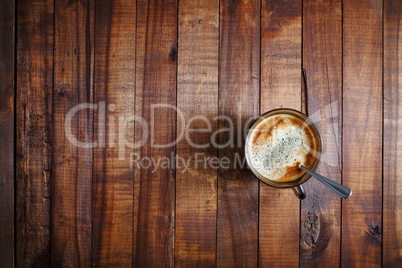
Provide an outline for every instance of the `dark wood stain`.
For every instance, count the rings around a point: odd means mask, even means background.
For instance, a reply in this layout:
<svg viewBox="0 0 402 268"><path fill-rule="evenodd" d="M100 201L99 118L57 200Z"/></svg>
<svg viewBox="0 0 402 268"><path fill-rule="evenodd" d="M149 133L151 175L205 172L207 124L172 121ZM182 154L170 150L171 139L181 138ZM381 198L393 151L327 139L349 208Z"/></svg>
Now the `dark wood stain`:
<svg viewBox="0 0 402 268"><path fill-rule="evenodd" d="M307 267L402 266L401 181L401 142L400 95L402 1L248 0L140 1L110 0L5 0L0 3L0 71L2 78L0 89L0 267L215 267L238 267L294 266ZM187 120L195 115L205 115L212 124L212 131L229 127L225 119L213 120L216 115L229 116L236 127L243 127L248 119L268 110L281 107L293 108L314 116L320 114L317 124L323 138L324 153L318 172L351 188L354 192L350 199L342 201L313 178L305 183L306 199L300 203L291 190L270 188L256 179L247 168L207 169L193 167L186 171L173 167L155 171L127 167L128 163L118 159L118 150L108 146L110 116L124 115L138 115L150 122L152 105L158 103L178 105ZM169 157L182 155L187 159L200 152L212 157L244 156L244 135L236 133L234 147L195 149L184 141L168 149L153 148L149 142L140 148L126 148L126 156L134 151L144 157ZM98 110L82 110L73 120L73 132L79 141L98 141L105 134L106 144L93 149L75 148L64 134L65 115L75 104L90 102L98 105L100 101L116 105L116 111L106 110L106 124L100 123ZM156 119L156 144L174 141L183 126L175 111L160 112ZM205 123L193 122L191 135L198 144L209 143L211 134L201 132ZM223 131L218 136L218 144L225 144L231 136ZM141 137L141 124L134 124L134 139ZM124 109L129 104L135 108Z"/></svg>
<svg viewBox="0 0 402 268"><path fill-rule="evenodd" d="M145 215L139 213L141 209L149 213L151 204L145 195L149 189L152 189L151 180L146 178L152 178L152 174L146 171L144 172L139 172L139 181L140 179L138 195L138 211L135 218L137 226L134 249L134 267L141 267L142 263L147 263L148 261L147 255L148 243L147 235L149 224L149 214L145 212ZM142 93L147 92L149 82L154 78L148 77L148 71L152 68L150 66L152 62L150 57L151 53L149 51L153 36L150 32L152 33L152 28L154 24L150 21L152 17L153 6L151 6L151 2L139 2L137 8L139 7L140 12L141 13L146 15L145 28L144 60L142 88ZM145 99L142 103L141 112L144 118L150 118L149 108L145 106L148 104ZM141 155L146 155L149 148L140 149ZM141 4L146 7L146 12L141 10ZM145 239L138 239L144 234ZM140 23L137 27L137 33L140 26ZM138 41L136 46L139 47ZM145 259L140 258L142 255ZM137 14L139 14L138 9L137 10ZM135 82L138 83L140 79Z"/></svg>
<svg viewBox="0 0 402 268"><path fill-rule="evenodd" d="M342 120L342 7L341 1L326 1L316 0L303 3L303 54L302 89L304 112L308 115L315 115L318 111L322 118L317 122L323 141L323 151L318 172L324 176L341 183L342 169L341 141ZM336 267L340 265L340 248L341 202L338 196L332 194L315 179L310 179L306 185L307 191L306 198L301 204L300 267L325 266L331 266ZM328 143L333 144L333 148L329 148Z"/></svg>
<svg viewBox="0 0 402 268"><path fill-rule="evenodd" d="M129 267L133 266L133 211L134 199L133 170L130 168L128 158L133 149L126 146L123 160L119 158L119 143L124 141L119 138L114 146L110 142L109 135L113 133L117 136L120 131L115 128L123 127L116 124L114 130L109 126L113 115L115 118L132 116L135 112L130 108L135 102L134 84L136 79L132 76L135 72L135 53L136 3L131 1L105 1L96 1L95 35L94 46L95 50L94 59L95 63L94 78L94 102L99 105L104 101L106 114L102 115L97 113L94 120L95 132L98 136L98 147L94 149L93 182L93 212L92 221L93 227L92 244L92 265L96 266ZM113 104L116 109L110 109ZM101 142L100 137L106 139Z"/></svg>
<svg viewBox="0 0 402 268"><path fill-rule="evenodd" d="M400 78L402 58L400 56L400 49L402 49L402 1L384 1L384 20L383 33L384 37L383 44L384 48L383 71L384 102L383 151L383 205L382 228L372 228L372 233L378 236L381 234L382 238L382 247L383 261L382 263L384 267L402 267L402 225L400 221L400 215L402 215L402 197L400 193L402 192L402 168L400 162L402 149L400 144L402 139L401 133L402 125L401 109L400 104L402 95L401 86L402 82Z"/></svg>
<svg viewBox="0 0 402 268"><path fill-rule="evenodd" d="M104 232L106 221L108 214L107 208L109 204L113 204L112 196L107 196L108 178L107 174L108 168L108 157L106 145L99 145L100 148L94 150L94 156L99 158L99 163L94 163L93 192L93 202L92 206L93 214L93 234L92 241L93 245L92 252L92 263L98 266L105 263L102 261L111 257L102 255L105 243L110 244L110 239L107 232ZM94 86L100 90L94 90L94 101L104 101L107 109L109 102L109 96L108 92L109 88L109 63L113 6L113 1L104 0L96 2L95 25L95 42L94 46L95 50L95 62L99 61L98 66L101 68L95 68ZM102 123L95 115L94 123L95 121L95 131L100 137L106 138L105 134L108 132L108 119L107 114Z"/></svg>
<svg viewBox="0 0 402 268"><path fill-rule="evenodd" d="M80 62L80 56L87 59L91 59L91 55L85 55L92 52L91 48L88 52L87 47L91 47L93 39L88 33L93 25L86 20L93 20L94 2L88 2L84 5L78 2L70 3L66 1L58 1L55 6L55 28L54 75L53 120L54 129L53 134L53 149L53 179L52 192L52 209L51 262L52 266L89 266L91 262L91 250L92 244L91 240L92 198L92 149L82 149L70 143L65 137L65 131L64 127L65 117L69 110L76 105L90 101L92 90L86 86L92 77L90 70L93 61ZM90 109L79 111L72 121L72 129L78 141L91 143L93 134L93 113ZM65 54L71 52L69 57L65 58Z"/></svg>
<svg viewBox="0 0 402 268"><path fill-rule="evenodd" d="M309 114L308 109L308 93L307 78L307 74L306 69L303 68L302 71L302 81L301 98L301 104L302 108L301 110L304 114L308 115Z"/></svg>
<svg viewBox="0 0 402 268"><path fill-rule="evenodd" d="M371 226L381 226L382 218L382 130L382 47L382 2L378 1L365 2L347 1L343 3L343 129L343 183L353 190L353 197L342 203L342 255L341 266L381 266L381 239L373 239ZM360 160L364 155L364 161Z"/></svg>
<svg viewBox="0 0 402 268"><path fill-rule="evenodd" d="M177 60L178 51L177 50L177 44L175 43L173 44L172 45L170 51L169 56L171 60L171 61L175 63Z"/></svg>
<svg viewBox="0 0 402 268"><path fill-rule="evenodd" d="M177 106L182 112L187 122L195 116L205 116L211 123L211 133L204 133L197 130L205 128L206 124L200 120L196 120L190 125L195 131L189 134L190 139L196 144L209 144L212 133L217 130L217 123L214 119L218 114L219 24L219 1L211 0L199 0L197 1L179 1L178 28L178 40L180 44L177 80ZM175 244L175 267L215 267L217 245L216 241L217 187L217 170L212 167L205 167L194 159L196 153L200 153L207 157L217 157L217 148L212 147L195 149L184 137L177 145L176 155L191 160L191 168L177 167L176 178ZM176 134L184 128L178 116Z"/></svg>
<svg viewBox="0 0 402 268"><path fill-rule="evenodd" d="M53 1L19 1L17 8L17 47L16 134L16 207L16 263L16 267L30 266L40 263L47 268L50 264L50 222L51 162L52 108L53 62L54 5Z"/></svg>
<svg viewBox="0 0 402 268"><path fill-rule="evenodd" d="M260 52L259 48L260 32L259 22L260 14L260 1L245 2L239 1L220 1L220 45L219 78L219 115L231 117L234 124L234 129L243 128L246 121L259 113L259 81L251 78L259 76L259 60ZM258 181L246 170L240 170L233 167L227 169L218 169L217 257L217 267L246 266L252 267L257 266L258 252ZM235 159L236 154L242 157L244 150L244 137L236 133L234 138L236 144L219 150L218 154L220 158L225 157ZM225 144L229 139L228 133L219 133L218 144ZM218 120L218 128L222 129L227 127L226 120ZM237 139L241 139L241 144L237 145Z"/></svg>
<svg viewBox="0 0 402 268"><path fill-rule="evenodd" d="M137 45L136 88L136 98L140 98L141 102L136 108L136 113L149 122L151 118L151 105L158 103L176 105L176 80L177 48L171 44L177 44L177 1L137 1ZM174 266L174 207L175 187L174 166L169 169L159 169L153 174L150 169L136 169L134 183L135 195L134 217L135 221L134 228L134 267L155 266ZM167 144L175 141L176 131L176 114L172 111L167 112L159 112L155 118L155 144ZM161 149L153 148L149 139L147 143L140 148L135 149L141 158L148 157L170 157L175 151L175 146ZM138 141L141 135L141 129L136 129L135 136Z"/></svg>
<svg viewBox="0 0 402 268"><path fill-rule="evenodd" d="M272 34L278 34L282 31L286 29L290 24L296 21L297 22L301 20L301 14L300 10L301 6L301 1L289 1L283 0L285 1L263 1L264 5L263 6L264 9L269 10L268 16L263 19L268 21L267 22L262 29L263 32L269 32Z"/></svg>
<svg viewBox="0 0 402 268"><path fill-rule="evenodd" d="M0 85L0 162L0 234L0 263L5 267L13 267L14 263L14 249L15 245L14 236L15 233L14 210L15 205L14 200L15 195L14 180L14 157L15 153L14 148L14 124L15 120L14 115L14 81L14 71L15 57L14 52L15 2L10 0L0 2L0 73L2 76L2 81Z"/></svg>

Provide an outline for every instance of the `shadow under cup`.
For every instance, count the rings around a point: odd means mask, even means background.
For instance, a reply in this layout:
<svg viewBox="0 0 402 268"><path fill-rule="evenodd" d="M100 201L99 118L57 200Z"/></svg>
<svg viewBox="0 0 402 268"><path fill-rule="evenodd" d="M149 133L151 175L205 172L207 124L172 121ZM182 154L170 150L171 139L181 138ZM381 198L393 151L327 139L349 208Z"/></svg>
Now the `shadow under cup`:
<svg viewBox="0 0 402 268"><path fill-rule="evenodd" d="M304 126L309 128L311 131L315 140L316 148L314 152L314 159L311 165L306 167L314 171L315 171L319 165L322 152L322 141L321 136L318 129L311 119L304 114L298 111L291 109L282 109L278 109L272 110L262 115L254 122L249 131L246 139L245 150L245 154L248 165L256 177L267 185L278 188L293 188L295 193L298 198L303 199L305 198L305 194L303 189L300 185L308 180L311 176L305 172L297 179L292 181L284 182L279 182L271 180L263 176L255 169L251 163L250 158L248 154L248 148L250 145L250 135L256 127L264 120L269 117L276 115L290 115L295 117L299 119L304 122Z"/></svg>

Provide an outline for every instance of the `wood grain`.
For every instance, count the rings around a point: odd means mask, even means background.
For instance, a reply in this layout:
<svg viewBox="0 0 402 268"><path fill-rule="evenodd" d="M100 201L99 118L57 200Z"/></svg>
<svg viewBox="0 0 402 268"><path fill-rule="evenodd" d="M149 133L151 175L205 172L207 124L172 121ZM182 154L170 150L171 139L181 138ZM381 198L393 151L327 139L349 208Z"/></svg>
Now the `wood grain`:
<svg viewBox="0 0 402 268"><path fill-rule="evenodd" d="M302 36L301 1L297 0L290 1L262 1L261 34L261 113L277 108L291 108L301 110L301 76ZM291 189L276 189L260 182L260 208L259 231L259 266L264 267L273 267L278 266L295 267L299 266L299 241L300 203Z"/></svg>
<svg viewBox="0 0 402 268"><path fill-rule="evenodd" d="M222 0L220 4L220 35L219 76L219 117L218 126L219 130L218 141L219 148L218 153L220 159L229 159L229 168L222 167L218 169L218 214L217 237L217 267L256 267L258 258L258 181L249 170L241 166L244 156L245 129L248 121L259 115L260 47L260 1L232 1Z"/></svg>
<svg viewBox="0 0 402 268"><path fill-rule="evenodd" d="M92 102L92 89L91 85L93 62L93 35L94 1L71 2L67 1L57 1L55 7L55 39L54 62L53 121L53 161L52 206L51 261L53 267L87 267L91 265L91 253L92 185L92 148L82 148L74 142L73 138L84 143L91 143L93 139L93 109L82 109L76 113L70 125L65 126L65 121L70 110L80 104Z"/></svg>
<svg viewBox="0 0 402 268"><path fill-rule="evenodd" d="M343 176L343 184L352 189L353 193L351 198L342 202L342 258L341 265L345 267L357 266L362 267L381 266L382 214L382 137L382 1L344 1L343 50L344 59L343 66Z"/></svg>
<svg viewBox="0 0 402 268"><path fill-rule="evenodd" d="M314 1L303 2L303 67L306 71L307 97L306 102L308 114L318 126L324 146L318 173L341 184L342 167L341 165L342 159L341 135L342 127L342 3L338 0L330 1L316 0ZM301 202L300 267L340 267L340 237L341 199L317 180L311 179L305 183L306 199Z"/></svg>
<svg viewBox="0 0 402 268"><path fill-rule="evenodd" d="M166 1L161 0L149 1L138 0L137 5L137 33L136 84L136 98L135 107L136 115L142 117L149 126L149 132L142 135L146 124L135 123L135 139L140 142L143 136L146 143L142 146L136 146L135 150L139 158L139 168L135 167L134 190L134 267L160 267L165 266L170 267L174 266L174 224L175 192L175 161L171 159L175 154L175 145L168 145L175 142L176 136L176 113L174 109L154 105L176 105L177 30L177 1L170 0ZM140 160L147 159L156 161L169 158L170 167L155 169L147 165L148 160L143 160L142 165Z"/></svg>
<svg viewBox="0 0 402 268"><path fill-rule="evenodd" d="M257 267L322 267L402 267L401 169L401 119L402 1L360 0L251 0L154 0L150 1L94 0L5 0L0 2L0 94L0 267L131 267ZM259 114L281 106L305 111L317 123L323 137L324 153L318 172L353 189L351 198L343 201L312 179L304 185L308 196L301 204L290 189L274 189L258 181L249 170L241 168L244 152L244 128ZM82 109L72 118L72 135L66 135L65 120L67 114L75 105L86 102L96 104L91 108ZM229 158L229 168L210 166L205 157ZM70 142L72 136L83 142L95 142L95 148L79 148ZM160 159L169 159L169 167L143 166ZM180 113L169 107L155 108L156 104L178 106ZM211 125L201 118L188 121L195 116L204 116ZM211 143L211 138L223 147L219 149ZM232 126L235 132L230 134L224 129ZM305 85L301 79L302 68L305 73ZM162 149L156 145L174 143ZM195 149L194 144L209 146ZM175 138L181 138L176 148Z"/></svg>
<svg viewBox="0 0 402 268"><path fill-rule="evenodd" d="M96 2L95 35L95 66L94 101L99 106L94 119L95 135L98 147L94 149L94 161L93 204L93 237L92 264L96 267L131 267L133 262L133 182L134 174L130 164L130 156L133 152L134 129L133 124L135 93L135 55L136 1L119 1L105 0Z"/></svg>
<svg viewBox="0 0 402 268"><path fill-rule="evenodd" d="M14 0L0 1L0 77L2 82L0 86L0 168L1 172L0 177L0 262L4 268L14 267L14 171L14 78L14 46L15 8L15 4Z"/></svg>
<svg viewBox="0 0 402 268"><path fill-rule="evenodd" d="M53 60L54 1L20 1L17 6L17 41L17 72L16 143L16 177L17 181L16 198L17 205L16 226L17 235L16 262L17 267L49 267L50 219L51 173L52 107Z"/></svg>
<svg viewBox="0 0 402 268"><path fill-rule="evenodd" d="M383 267L402 267L402 261L402 166L402 131L402 60L402 1L384 1L384 71L384 114L383 153L384 157L383 162L383 195L383 227L384 231L383 240Z"/></svg>
<svg viewBox="0 0 402 268"><path fill-rule="evenodd" d="M185 133L178 142L177 149L178 165L176 169L176 211L175 244L175 267L213 267L216 263L216 216L217 194L217 169L210 166L208 160L204 161L205 158L217 157L217 148L213 146L210 141L211 135L217 130L218 100L219 18L219 1L213 0L179 1L178 28L178 56L177 107L181 111L186 123L184 126L180 116L177 116L177 135L180 139L180 133Z"/></svg>
<svg viewBox="0 0 402 268"><path fill-rule="evenodd" d="M215 267L216 259L216 218L217 190L216 186L217 178L216 169L205 167L203 162L197 162L192 160L187 163L188 167L184 169L178 168L177 178L176 215L177 221L175 237L175 259L176 267Z"/></svg>

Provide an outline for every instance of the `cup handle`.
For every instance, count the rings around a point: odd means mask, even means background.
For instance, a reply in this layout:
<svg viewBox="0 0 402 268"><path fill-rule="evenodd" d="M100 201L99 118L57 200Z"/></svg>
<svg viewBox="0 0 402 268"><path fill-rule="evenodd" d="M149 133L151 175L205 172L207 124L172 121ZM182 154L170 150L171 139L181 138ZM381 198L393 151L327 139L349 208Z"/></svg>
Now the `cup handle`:
<svg viewBox="0 0 402 268"><path fill-rule="evenodd" d="M292 188L292 189L297 197L301 200L303 200L306 196L305 192L302 186L300 185L298 186Z"/></svg>

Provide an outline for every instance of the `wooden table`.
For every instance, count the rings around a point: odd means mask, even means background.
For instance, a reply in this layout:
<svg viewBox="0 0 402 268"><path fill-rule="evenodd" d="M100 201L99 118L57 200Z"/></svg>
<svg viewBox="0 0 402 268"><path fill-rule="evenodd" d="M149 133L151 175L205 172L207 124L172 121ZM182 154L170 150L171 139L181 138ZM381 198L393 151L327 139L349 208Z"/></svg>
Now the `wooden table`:
<svg viewBox="0 0 402 268"><path fill-rule="evenodd" d="M114 1L0 0L0 75L0 267L215 267L339 267L402 267L402 1L308 0L270 1L186 0ZM233 165L235 159L244 164L244 130L255 117L279 106L304 111L318 124L325 146L318 172L351 188L354 192L350 199L342 200L313 179L304 184L308 197L300 202L290 189L274 189L258 181L247 168ZM145 164L153 159L169 159L170 166L146 169ZM226 158L232 162L224 168L219 161Z"/></svg>

